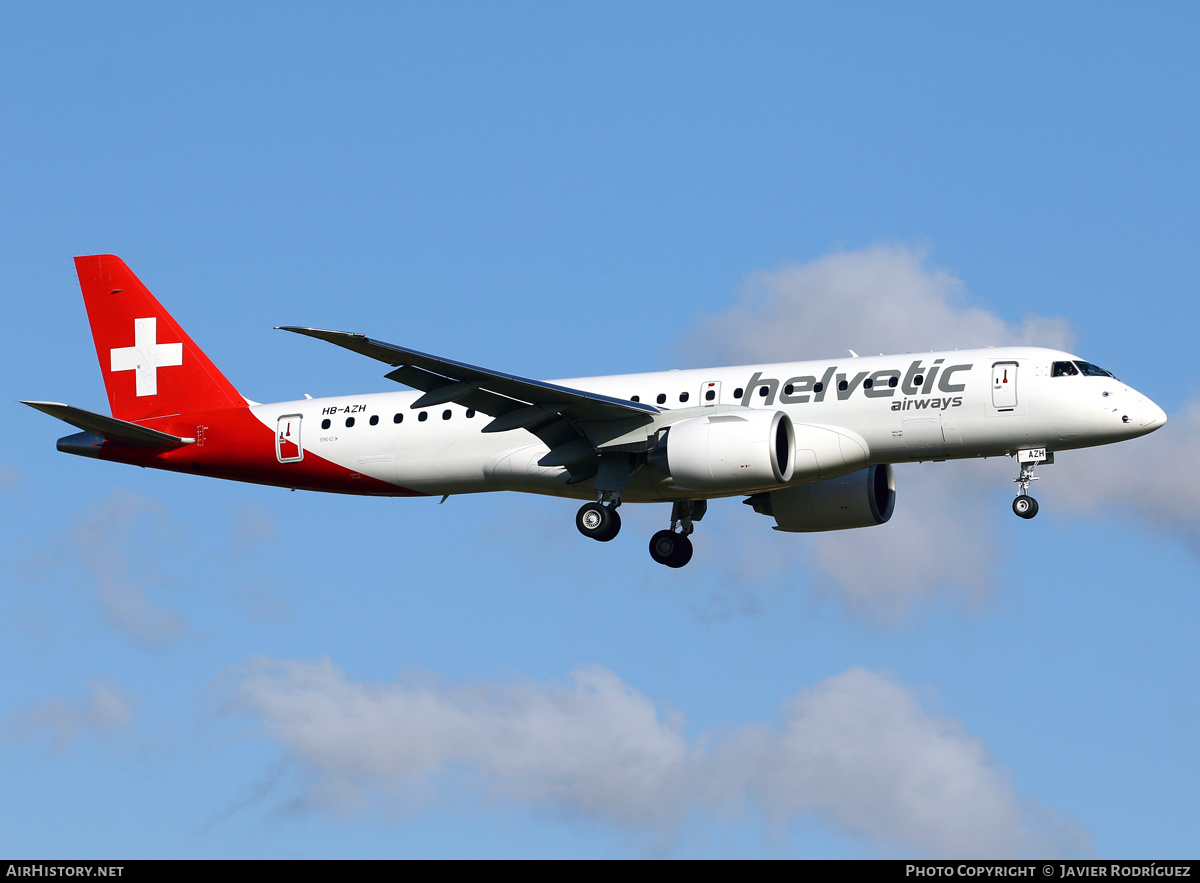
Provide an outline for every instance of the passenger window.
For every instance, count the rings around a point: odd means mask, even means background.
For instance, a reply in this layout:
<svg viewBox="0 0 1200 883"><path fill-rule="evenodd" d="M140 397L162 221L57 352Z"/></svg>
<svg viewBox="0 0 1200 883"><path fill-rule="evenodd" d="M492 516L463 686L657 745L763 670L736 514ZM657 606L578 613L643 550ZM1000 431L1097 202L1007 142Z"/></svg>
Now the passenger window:
<svg viewBox="0 0 1200 883"><path fill-rule="evenodd" d="M734 392L734 398L739 400L742 398L744 390L741 388L736 388Z"/></svg>
<svg viewBox="0 0 1200 883"><path fill-rule="evenodd" d="M476 413L474 409L468 409L465 416L469 419L474 417Z"/></svg>
<svg viewBox="0 0 1200 883"><path fill-rule="evenodd" d="M813 390L815 393L819 393L823 392L824 387L823 382L818 381L814 385Z"/></svg>
<svg viewBox="0 0 1200 883"><path fill-rule="evenodd" d="M636 395L633 395L630 400L633 402L638 403L640 402L640 396Z"/></svg>
<svg viewBox="0 0 1200 883"><path fill-rule="evenodd" d="M687 402L690 396L688 392L682 392L679 396L679 402Z"/></svg>
<svg viewBox="0 0 1200 883"><path fill-rule="evenodd" d="M665 404L666 399L666 395L659 393L656 398L656 402L659 404Z"/></svg>
<svg viewBox="0 0 1200 883"><path fill-rule="evenodd" d="M425 411L420 411L418 417L419 422L425 422L428 418L428 413Z"/></svg>
<svg viewBox="0 0 1200 883"><path fill-rule="evenodd" d="M838 383L838 389L843 391L848 388L848 382L845 380L843 380Z"/></svg>
<svg viewBox="0 0 1200 883"><path fill-rule="evenodd" d="M442 414L442 420L449 420L452 413L450 409L445 409Z"/></svg>
<svg viewBox="0 0 1200 883"><path fill-rule="evenodd" d="M355 423L355 417L347 417L344 425L348 428L353 427Z"/></svg>
<svg viewBox="0 0 1200 883"><path fill-rule="evenodd" d="M705 394L705 399L708 401L713 401L716 395L714 390L708 390Z"/></svg>
<svg viewBox="0 0 1200 883"><path fill-rule="evenodd" d="M760 396L764 398L768 396L769 392L769 387L764 385L765 386L760 387L759 392Z"/></svg>
<svg viewBox="0 0 1200 883"><path fill-rule="evenodd" d="M1074 364L1069 361L1059 361L1053 363L1051 377L1070 376L1074 376L1079 373Z"/></svg>
<svg viewBox="0 0 1200 883"><path fill-rule="evenodd" d="M331 420L327 418L322 420L321 427L323 429L329 429L331 425Z"/></svg>
<svg viewBox="0 0 1200 883"><path fill-rule="evenodd" d="M913 379L914 386L921 386L924 382L924 377L920 374L916 374Z"/></svg>
<svg viewBox="0 0 1200 883"><path fill-rule="evenodd" d="M873 380L869 378L863 381L863 389L869 389L873 388Z"/></svg>
<svg viewBox="0 0 1200 883"><path fill-rule="evenodd" d="M379 424L379 415L372 415L369 420L370 425L374 426Z"/></svg>
<svg viewBox="0 0 1200 883"><path fill-rule="evenodd" d="M392 421L396 424L402 423L404 417L403 413L395 413Z"/></svg>
<svg viewBox="0 0 1200 883"><path fill-rule="evenodd" d="M899 378L895 376L891 376L888 381L888 386L891 388L895 388L898 386Z"/></svg>

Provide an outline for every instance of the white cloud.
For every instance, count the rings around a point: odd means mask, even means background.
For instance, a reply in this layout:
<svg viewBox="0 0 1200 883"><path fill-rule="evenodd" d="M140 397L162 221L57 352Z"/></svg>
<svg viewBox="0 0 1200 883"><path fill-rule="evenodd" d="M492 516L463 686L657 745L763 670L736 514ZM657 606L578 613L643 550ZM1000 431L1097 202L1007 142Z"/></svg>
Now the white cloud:
<svg viewBox="0 0 1200 883"><path fill-rule="evenodd" d="M729 364L840 357L850 348L862 354L911 352L994 345L1040 345L1070 349L1075 337L1064 319L1029 316L1016 325L969 301L964 284L946 269L929 267L923 251L899 244L883 245L829 255L808 263L755 274L746 281L737 303L726 311L700 319L678 348L692 364Z"/></svg>
<svg viewBox="0 0 1200 883"><path fill-rule="evenodd" d="M963 283L946 270L928 266L924 252L899 244L828 255L809 263L751 276L737 303L727 311L701 319L679 347L695 363L755 362L841 356L847 347L861 353L915 351L936 348L1024 344L1072 348L1073 335L1066 321L1030 315L1016 325L969 301ZM994 587L995 538L1001 531L1000 520L1011 516L999 500L1017 472L1011 460L995 460L897 466L898 504L892 520L882 527L793 538L790 546L776 546L780 571L806 571L854 612L879 622L898 622L918 603L938 599L977 609ZM1182 536L1200 551L1200 399L1195 399L1154 434L1127 444L1063 453L1055 465L1038 470L1045 481L1053 481L1055 499L1071 509L1095 514L1111 507L1132 512L1154 526ZM744 530L762 529L761 520Z"/></svg>
<svg viewBox="0 0 1200 883"><path fill-rule="evenodd" d="M53 546L49 557L30 561L38 569L73 563L81 566L97 590L101 610L112 627L127 638L146 645L161 645L181 637L188 629L182 614L151 601L146 591L169 582L151 550L165 544L169 517L163 507L154 500L115 488L104 501L88 510Z"/></svg>
<svg viewBox="0 0 1200 883"><path fill-rule="evenodd" d="M1014 324L971 302L962 282L947 270L929 266L923 251L902 245L879 245L835 254L802 265L756 274L748 280L737 303L725 312L702 318L679 346L693 363L761 362L842 356L848 348L863 354L1022 344L1071 348L1074 336L1065 320L1032 316ZM1009 487L1016 468L1007 460L897 466L897 508L889 524L865 529L792 537L789 544L775 544L783 572L806 572L849 609L876 622L896 623L918 604L938 599L974 609L986 601L994 586L997 523L1008 511L993 498L996 490ZM760 531L771 524L759 515L742 529Z"/></svg>
<svg viewBox="0 0 1200 883"><path fill-rule="evenodd" d="M43 733L49 733L56 749L63 750L86 735L107 738L132 727L134 701L132 697L124 693L109 679L97 679L92 682L88 696L82 700L57 697L35 704L7 721L5 729L14 735L27 737Z"/></svg>
<svg viewBox="0 0 1200 883"><path fill-rule="evenodd" d="M903 464L895 467L898 496L895 513L887 524L858 530L832 531L805 540L795 536L792 555L805 555L816 570L818 586L839 598L854 613L881 624L899 623L914 605L936 601L955 603L968 612L979 610L995 587L996 548L992 536L1008 509L994 499L996 488L1004 489L1011 478L1008 461L961 461L931 464Z"/></svg>
<svg viewBox="0 0 1200 883"><path fill-rule="evenodd" d="M156 600L209 567L217 567L230 597L242 607L248 617L256 621L285 622L292 616L274 578L253 573L266 562L261 547L277 538L273 517L261 507L249 506L233 512L227 531L227 554L214 557L190 547L186 532L164 505L151 498L114 487L105 500L81 512L70 527L53 540L47 549L23 561L26 578L37 581L62 568L78 566L86 577L85 584L94 589L97 606L107 623L120 635L146 647L161 647L186 637L192 630L183 613Z"/></svg>
<svg viewBox="0 0 1200 883"><path fill-rule="evenodd" d="M1105 507L1117 507L1135 513L1150 524L1185 537L1196 550L1200 551L1200 431L1200 399L1194 399L1177 414L1170 417L1166 426L1127 445L1088 449L1061 455L1053 466L1043 467L1041 473L1047 481L1052 481L1063 502L1075 509L1093 513Z"/></svg>
<svg viewBox="0 0 1200 883"><path fill-rule="evenodd" d="M184 544L166 510L154 500L114 487L105 500L80 514L73 525L53 540L49 547L25 560L23 564L26 577L38 582L62 567L79 566L89 585L95 588L97 605L109 625L122 636L152 647L171 642L187 633L187 622L181 614L150 600L149 593L174 582L157 562L165 548L178 558Z"/></svg>
<svg viewBox="0 0 1200 883"><path fill-rule="evenodd" d="M247 576L264 557L257 554L278 538L275 522L269 511L260 506L252 505L235 510L229 533L229 562L234 596L250 619L262 622L287 622L291 617L290 607L279 591L275 580L265 576L255 578Z"/></svg>
<svg viewBox="0 0 1200 883"><path fill-rule="evenodd" d="M228 672L231 708L259 720L306 782L300 802L327 808L409 805L463 786L487 799L511 802L528 809L593 820L666 839L697 814L720 818L750 806L779 823L813 813L886 851L914 851L934 856L1070 854L1087 844L1070 824L1045 833L1035 812L1019 799L1005 774L955 720L928 714L904 686L873 672L853 668L792 699L781 723L746 726L689 741L679 718L666 717L651 700L599 665L577 670L565 684L545 685L526 682L450 686L417 682L366 684L350 682L332 662L256 659Z"/></svg>
<svg viewBox="0 0 1200 883"><path fill-rule="evenodd" d="M1035 828L1006 775L990 759L982 743L966 734L956 720L928 715L909 691L896 682L857 667L822 683L791 701L763 787L766 804L777 817L813 811L875 841L940 856L1040 855L1084 846L1083 839L1075 834L1057 845Z"/></svg>

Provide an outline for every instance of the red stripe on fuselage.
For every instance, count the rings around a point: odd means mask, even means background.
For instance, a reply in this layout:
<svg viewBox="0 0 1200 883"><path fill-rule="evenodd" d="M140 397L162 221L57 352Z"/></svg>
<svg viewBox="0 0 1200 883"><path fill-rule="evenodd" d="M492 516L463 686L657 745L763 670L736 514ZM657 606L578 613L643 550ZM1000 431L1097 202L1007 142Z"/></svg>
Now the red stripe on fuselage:
<svg viewBox="0 0 1200 883"><path fill-rule="evenodd" d="M266 485L334 493L392 496L421 496L425 494L355 472L305 450L303 460L281 464L276 455L274 430L255 418L248 408L232 408L138 421L142 425L180 437L196 438L196 442L168 451L153 448L137 447L106 441L99 451L99 459L166 470Z"/></svg>

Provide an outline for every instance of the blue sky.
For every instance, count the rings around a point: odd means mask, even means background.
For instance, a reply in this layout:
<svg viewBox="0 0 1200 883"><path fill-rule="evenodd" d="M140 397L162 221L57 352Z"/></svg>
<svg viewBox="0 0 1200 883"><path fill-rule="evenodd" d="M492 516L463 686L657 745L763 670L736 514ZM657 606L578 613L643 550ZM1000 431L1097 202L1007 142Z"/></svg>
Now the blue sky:
<svg viewBox="0 0 1200 883"><path fill-rule="evenodd" d="M103 857L720 856L1195 855L1200 697L1194 629L1200 610L1200 389L1194 373L1198 220L1197 11L1182 3L1146 11L1119 4L617 4L5 5L0 11L0 260L8 275L0 377L9 430L0 452L5 687L0 693L0 851L9 856ZM1008 510L1014 466L996 461L899 467L897 515L885 527L821 537L781 535L735 500L712 504L689 567L671 572L650 562L644 539L666 522L664 507L625 507L622 536L601 547L576 534L573 503L501 494L437 501L339 498L201 480L67 457L53 450L62 425L15 402L31 397L102 409L105 398L70 257L120 254L244 394L260 402L390 388L375 362L270 329L284 323L343 328L527 376L552 378L872 351L1062 340L1155 399L1172 417L1154 437L1067 456L1041 471L1039 518L1021 523Z"/></svg>

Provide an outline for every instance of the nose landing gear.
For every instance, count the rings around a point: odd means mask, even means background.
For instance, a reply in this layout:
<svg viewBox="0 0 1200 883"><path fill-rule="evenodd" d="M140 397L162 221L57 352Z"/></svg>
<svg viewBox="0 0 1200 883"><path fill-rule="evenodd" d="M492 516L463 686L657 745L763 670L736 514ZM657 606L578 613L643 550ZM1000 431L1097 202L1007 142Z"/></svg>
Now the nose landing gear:
<svg viewBox="0 0 1200 883"><path fill-rule="evenodd" d="M1012 507L1015 514L1022 518L1029 519L1035 517L1038 511L1038 503L1033 497L1023 494L1016 497L1013 502Z"/></svg>
<svg viewBox="0 0 1200 883"><path fill-rule="evenodd" d="M1037 515L1039 507L1037 502L1033 497L1028 495L1028 488L1032 481L1038 480L1038 476L1034 475L1035 467L1040 463L1053 463L1053 454L1043 449L1018 450L1017 458L1020 469L1019 476L1014 480L1018 485L1018 494L1014 500L1012 506L1013 512L1018 516L1024 519L1031 519Z"/></svg>

